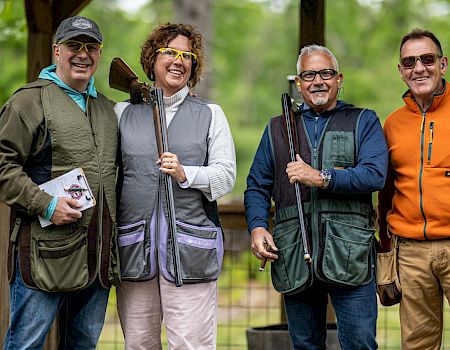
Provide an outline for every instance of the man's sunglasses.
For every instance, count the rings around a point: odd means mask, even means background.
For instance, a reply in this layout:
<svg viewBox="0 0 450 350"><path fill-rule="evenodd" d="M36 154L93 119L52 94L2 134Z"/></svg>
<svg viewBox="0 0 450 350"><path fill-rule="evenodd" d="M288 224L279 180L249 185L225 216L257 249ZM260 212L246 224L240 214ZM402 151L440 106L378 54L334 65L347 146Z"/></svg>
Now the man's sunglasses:
<svg viewBox="0 0 450 350"><path fill-rule="evenodd" d="M299 74L299 77L304 81L310 82L314 80L317 74L319 74L322 79L325 80L329 80L336 76L338 72L332 69L323 69L319 71L308 70L304 71Z"/></svg>
<svg viewBox="0 0 450 350"><path fill-rule="evenodd" d="M59 43L62 44L72 51L76 52L80 52L84 49L88 52L93 53L99 51L103 46L103 44L97 43L85 43L74 40L67 40Z"/></svg>
<svg viewBox="0 0 450 350"><path fill-rule="evenodd" d="M194 62L197 60L197 56L195 53L187 51L180 51L176 49L170 48L161 48L155 51L160 53L171 60L175 61L179 56L183 60L185 60Z"/></svg>
<svg viewBox="0 0 450 350"><path fill-rule="evenodd" d="M419 56L409 56L400 58L400 64L403 68L410 69L414 68L418 59L423 65L428 66L433 65L436 61L437 59L441 57L440 55L433 53L426 53L428 54L423 54Z"/></svg>

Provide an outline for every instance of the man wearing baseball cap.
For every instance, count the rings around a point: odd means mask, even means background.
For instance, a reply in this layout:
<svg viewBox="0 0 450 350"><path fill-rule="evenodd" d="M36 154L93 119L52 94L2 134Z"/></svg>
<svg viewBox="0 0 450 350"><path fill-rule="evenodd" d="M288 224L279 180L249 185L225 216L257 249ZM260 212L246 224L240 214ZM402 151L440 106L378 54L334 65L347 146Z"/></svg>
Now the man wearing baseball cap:
<svg viewBox="0 0 450 350"><path fill-rule="evenodd" d="M96 90L93 77L102 52L103 37L96 23L86 17L76 16L64 20L57 29L53 51L57 63L41 70L38 80L23 86L13 94L0 111L0 200L11 206L11 225L8 269L10 281L10 325L5 340L4 349L41 349L53 321L60 310L60 348L79 349L95 349L103 325L110 286L119 280L115 243L115 186L117 135L117 124L112 102ZM53 196L40 190L39 185L74 169L82 168L96 201L96 206L81 212L79 201L69 196ZM45 227L41 226L38 216L49 220L54 224Z"/></svg>

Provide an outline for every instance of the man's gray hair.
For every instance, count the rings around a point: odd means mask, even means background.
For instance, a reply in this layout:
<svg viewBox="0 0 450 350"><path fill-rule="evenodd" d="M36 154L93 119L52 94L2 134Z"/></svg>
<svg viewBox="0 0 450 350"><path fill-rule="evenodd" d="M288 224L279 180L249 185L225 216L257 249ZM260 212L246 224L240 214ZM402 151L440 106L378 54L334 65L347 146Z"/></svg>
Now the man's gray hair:
<svg viewBox="0 0 450 350"><path fill-rule="evenodd" d="M302 71L301 62L304 56L313 53L322 53L329 56L331 60L333 66L332 68L337 71L339 72L339 67L338 62L334 54L327 48L323 46L322 46L314 44L312 45L308 45L303 47L300 52L297 63L297 74L300 74Z"/></svg>

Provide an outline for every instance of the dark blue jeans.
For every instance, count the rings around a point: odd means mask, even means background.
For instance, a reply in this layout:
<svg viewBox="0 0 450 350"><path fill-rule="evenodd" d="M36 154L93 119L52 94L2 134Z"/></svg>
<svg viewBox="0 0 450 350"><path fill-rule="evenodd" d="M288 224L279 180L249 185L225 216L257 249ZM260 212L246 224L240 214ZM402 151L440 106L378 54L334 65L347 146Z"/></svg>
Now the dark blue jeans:
<svg viewBox="0 0 450 350"><path fill-rule="evenodd" d="M326 316L328 299L329 295L336 314L338 333L340 345L343 350L367 350L377 349L376 336L377 304L375 278L369 284L357 287L338 287L316 281L311 287L304 291L296 294L284 296L286 310L288 321L290 336L293 343L294 349L321 350L326 349Z"/></svg>
<svg viewBox="0 0 450 350"><path fill-rule="evenodd" d="M47 333L61 306L60 321L61 328L60 341L60 349L95 349L103 326L108 298L109 290L102 288L97 279L90 287L83 290L74 292L47 292L31 289L24 285L19 273L16 269L15 277L10 286L10 325L5 338L4 349L42 349Z"/></svg>

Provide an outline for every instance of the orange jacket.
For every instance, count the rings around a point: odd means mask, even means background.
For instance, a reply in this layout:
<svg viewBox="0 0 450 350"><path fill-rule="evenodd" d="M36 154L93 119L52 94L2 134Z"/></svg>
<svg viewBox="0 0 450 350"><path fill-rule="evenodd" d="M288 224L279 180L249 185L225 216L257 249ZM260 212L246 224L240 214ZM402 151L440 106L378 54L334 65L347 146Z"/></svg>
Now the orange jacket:
<svg viewBox="0 0 450 350"><path fill-rule="evenodd" d="M398 236L418 240L450 238L450 84L444 81L445 87L443 92L434 96L431 106L427 111L422 112L409 91L404 94L403 98L406 105L398 109L389 115L384 125L384 131L387 142L389 154L389 165L387 181L384 189L379 192L378 215L381 244L384 249L389 242L386 229Z"/></svg>

